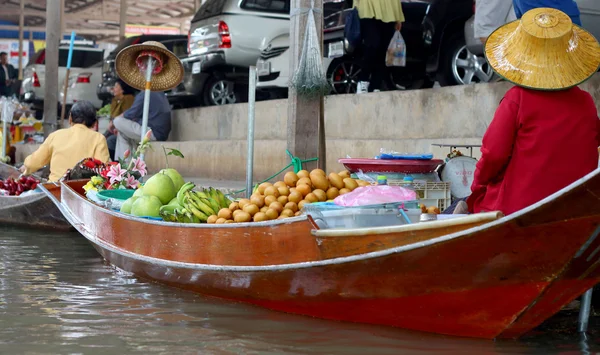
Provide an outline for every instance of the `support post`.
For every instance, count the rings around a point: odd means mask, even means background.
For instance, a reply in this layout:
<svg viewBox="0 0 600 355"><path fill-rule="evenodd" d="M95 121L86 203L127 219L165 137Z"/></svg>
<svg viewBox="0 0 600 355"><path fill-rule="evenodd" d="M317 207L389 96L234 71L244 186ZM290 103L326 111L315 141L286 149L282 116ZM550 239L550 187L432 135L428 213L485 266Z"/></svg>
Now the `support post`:
<svg viewBox="0 0 600 355"><path fill-rule="evenodd" d="M322 110L323 99L318 97L314 98L308 98L299 95L294 88L289 86L288 110L287 141L288 150L301 159L318 158L318 167L325 168L325 137ZM301 10L310 8L312 0L291 0L291 12L300 11L299 15L291 16L290 27L290 36L291 40L290 47L291 52L290 63L290 74L295 73L302 53L303 44L307 22L307 12ZM315 20L317 27L317 32L322 48L323 34L323 0L314 0L315 8ZM316 163L307 163L307 169L309 170L315 167Z"/></svg>
<svg viewBox="0 0 600 355"><path fill-rule="evenodd" d="M19 28L19 51L18 80L22 80L23 78L23 52L24 30L24 1L26 0L20 0L20 5Z"/></svg>
<svg viewBox="0 0 600 355"><path fill-rule="evenodd" d="M120 42L121 41L125 39L125 35L127 22L127 0L120 0L120 14L119 12L120 17L119 38Z"/></svg>
<svg viewBox="0 0 600 355"><path fill-rule="evenodd" d="M47 0L46 13L46 36L45 59L45 85L44 108L44 114L45 134L46 136L57 129L58 95L59 90L58 75L58 67L59 47L61 34L60 30L61 22L61 0Z"/></svg>
<svg viewBox="0 0 600 355"><path fill-rule="evenodd" d="M578 330L581 334L587 332L591 310L591 303L592 299L593 287L584 293L581 299L580 311L579 316Z"/></svg>
<svg viewBox="0 0 600 355"><path fill-rule="evenodd" d="M66 26L65 22L66 18L65 9L65 0L60 0L60 33L59 40L62 40L64 35Z"/></svg>
<svg viewBox="0 0 600 355"><path fill-rule="evenodd" d="M255 97L257 81L257 72L255 66L251 66L249 69L249 75L248 120L247 145L246 193L248 199L252 196L253 176L254 141L255 115Z"/></svg>

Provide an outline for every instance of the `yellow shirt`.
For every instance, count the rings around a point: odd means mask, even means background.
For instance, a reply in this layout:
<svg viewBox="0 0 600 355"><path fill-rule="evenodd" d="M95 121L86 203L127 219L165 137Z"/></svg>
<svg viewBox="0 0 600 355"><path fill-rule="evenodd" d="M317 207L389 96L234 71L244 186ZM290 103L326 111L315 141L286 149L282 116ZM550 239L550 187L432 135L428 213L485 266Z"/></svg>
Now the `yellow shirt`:
<svg viewBox="0 0 600 355"><path fill-rule="evenodd" d="M103 162L108 162L110 158L105 137L82 124L75 124L67 129L62 129L50 134L38 150L26 158L24 164L27 167L26 174L30 174L40 169L44 166L50 163L50 181L57 181L65 174L67 170L72 168L80 161L85 158L92 157Z"/></svg>
<svg viewBox="0 0 600 355"><path fill-rule="evenodd" d="M373 18L387 23L394 22L404 22L405 18L402 9L401 0L355 0L355 6L359 13L359 18L364 19L368 19Z"/></svg>

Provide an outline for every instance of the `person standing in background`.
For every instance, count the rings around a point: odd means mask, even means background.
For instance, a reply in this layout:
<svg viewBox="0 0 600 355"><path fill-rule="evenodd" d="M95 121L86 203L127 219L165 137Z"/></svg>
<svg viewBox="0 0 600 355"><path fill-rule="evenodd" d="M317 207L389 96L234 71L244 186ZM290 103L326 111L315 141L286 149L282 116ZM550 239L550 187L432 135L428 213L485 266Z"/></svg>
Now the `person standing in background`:
<svg viewBox="0 0 600 355"><path fill-rule="evenodd" d="M15 82L17 78L17 74L15 69L12 65L8 63L8 54L5 52L0 52L0 96L6 96L8 97L14 94L12 86Z"/></svg>
<svg viewBox="0 0 600 355"><path fill-rule="evenodd" d="M512 4L512 2L505 0L476 0L476 6L474 18L474 33L475 37L480 39L484 45L488 36L494 31L501 26L516 19Z"/></svg>
<svg viewBox="0 0 600 355"><path fill-rule="evenodd" d="M363 43L362 70L359 75L359 82L357 86L357 94L365 93L369 91L380 91L382 82L387 69L385 64L385 60L387 49L394 34L395 30L400 31L405 18L402 9L401 0L354 0L354 5L358 11L360 22L360 29Z"/></svg>
<svg viewBox="0 0 600 355"><path fill-rule="evenodd" d="M535 8L553 8L561 11L569 16L574 24L582 27L579 8L574 0L513 0L513 4L516 16L519 20L525 12Z"/></svg>

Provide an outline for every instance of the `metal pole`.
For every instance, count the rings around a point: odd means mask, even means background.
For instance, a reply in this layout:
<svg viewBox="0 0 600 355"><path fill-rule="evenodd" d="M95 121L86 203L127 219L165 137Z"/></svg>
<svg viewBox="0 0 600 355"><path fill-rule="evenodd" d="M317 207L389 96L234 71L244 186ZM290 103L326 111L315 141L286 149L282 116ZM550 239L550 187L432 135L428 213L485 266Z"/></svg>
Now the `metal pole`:
<svg viewBox="0 0 600 355"><path fill-rule="evenodd" d="M125 37L126 28L127 20L127 0L120 0L120 11L119 16L120 14L119 40L121 41L126 38Z"/></svg>
<svg viewBox="0 0 600 355"><path fill-rule="evenodd" d="M254 143L255 110L255 97L257 77L256 66L250 66L249 71L248 113L248 129L247 144L248 148L247 153L247 161L246 184L246 190L247 198L250 198L252 193L253 171Z"/></svg>
<svg viewBox="0 0 600 355"><path fill-rule="evenodd" d="M61 0L47 0L46 11L46 35L45 58L45 82L44 111L45 134L47 135L55 130L56 126L58 109L58 94L59 90L58 83L58 63L60 36Z"/></svg>
<svg viewBox="0 0 600 355"><path fill-rule="evenodd" d="M143 114L141 135L140 142L143 141L148 129L148 120L150 99L152 74L154 65L154 59L151 57L149 57L148 60L146 72L146 84L144 96ZM140 158L143 162L144 158L144 154L140 154Z"/></svg>
<svg viewBox="0 0 600 355"><path fill-rule="evenodd" d="M24 0L20 0L20 5L19 28L19 58L18 75L18 79L22 81L23 73L23 64L22 62L23 56L24 24Z"/></svg>
<svg viewBox="0 0 600 355"><path fill-rule="evenodd" d="M3 159L7 155L6 148L8 140L8 132L7 121L3 118L5 117L0 117L2 120L2 128L3 126L2 133L2 154L1 158ZM0 116L2 116L2 113L0 113ZM8 102L5 103L8 104Z"/></svg>
<svg viewBox="0 0 600 355"><path fill-rule="evenodd" d="M75 33L74 31L71 33L70 42L66 71L66 75L64 81L63 95L63 99L61 111L61 117L60 124L61 128L64 127L64 120L66 109L66 103L68 91L68 88L70 72L72 57L73 50L75 37Z"/></svg>
<svg viewBox="0 0 600 355"><path fill-rule="evenodd" d="M586 332L588 327L589 320L591 308L591 303L592 299L593 287L584 293L581 300L581 306L580 310L579 317L578 331L582 333Z"/></svg>

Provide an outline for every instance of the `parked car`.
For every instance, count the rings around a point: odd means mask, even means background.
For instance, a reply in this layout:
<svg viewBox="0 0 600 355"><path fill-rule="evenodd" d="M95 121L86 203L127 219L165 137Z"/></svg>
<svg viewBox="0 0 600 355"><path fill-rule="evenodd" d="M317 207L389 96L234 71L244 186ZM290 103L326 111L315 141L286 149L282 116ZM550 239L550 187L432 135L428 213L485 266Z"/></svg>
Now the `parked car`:
<svg viewBox="0 0 600 355"><path fill-rule="evenodd" d="M286 34L289 30L290 0L208 0L199 9L192 20L189 36L189 57L183 60L185 71L185 87L187 91L199 96L205 105L220 105L239 102L247 100L248 67L255 64L260 55L261 40L266 37L275 37L279 34Z"/></svg>
<svg viewBox="0 0 600 355"><path fill-rule="evenodd" d="M406 43L407 53L407 67L393 67L388 70L389 75L385 82L387 89L413 89L431 87L436 80L443 86L460 84L453 74L457 67L457 60L465 44L463 30L464 24L473 14L472 0L434 0L420 1L402 0L403 9L406 19L401 32ZM332 1L325 4L325 16L324 39L324 65L333 93L355 93L361 66L360 58L361 54L360 47L350 53L344 39L343 30L348 9L344 1ZM275 37L267 38L260 59L256 62L259 73L259 87L263 89L285 89L290 78L289 69L289 33Z"/></svg>
<svg viewBox="0 0 600 355"><path fill-rule="evenodd" d="M93 104L96 109L100 109L103 105L103 102L97 97L96 88L102 83L102 72L103 62L101 61L88 68L84 68L72 70L70 72L69 79L65 78L68 82L68 87L66 101L64 101L64 81L60 82L59 91L59 101L61 106L63 102L65 102L68 112L75 102L84 100L89 101Z"/></svg>
<svg viewBox="0 0 600 355"><path fill-rule="evenodd" d="M156 41L165 45L167 49L173 52L180 59L187 57L187 50L188 38L184 35L141 35L128 38L122 41L107 57L103 62L102 71L102 79L100 84L96 86L96 93L98 98L104 104L108 104L113 99L112 90L117 78L116 72L114 64L117 54L123 49L131 45L140 44L147 41ZM174 89L166 92L167 97L172 105L177 106L187 104L191 97L185 90L185 88L182 84Z"/></svg>
<svg viewBox="0 0 600 355"><path fill-rule="evenodd" d="M40 113L43 109L43 105L45 86L45 48L35 54L24 69L22 86L21 87L21 95L24 101L29 103L33 103L33 107ZM75 71L82 68L87 68L103 60L104 56L104 50L95 48L93 42L87 41L75 41L72 57L71 70ZM59 49L59 63L58 82L64 82L69 48L69 41L61 41Z"/></svg>

